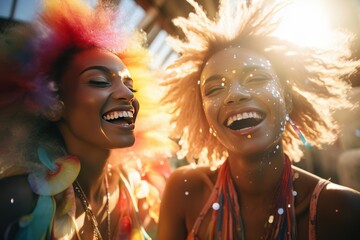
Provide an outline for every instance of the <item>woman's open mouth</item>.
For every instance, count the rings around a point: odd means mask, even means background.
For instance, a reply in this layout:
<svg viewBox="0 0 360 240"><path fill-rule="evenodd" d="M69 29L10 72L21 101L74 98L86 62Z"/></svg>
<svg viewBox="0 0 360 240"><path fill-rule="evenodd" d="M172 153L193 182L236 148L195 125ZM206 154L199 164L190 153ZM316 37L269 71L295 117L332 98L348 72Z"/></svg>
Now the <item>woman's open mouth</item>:
<svg viewBox="0 0 360 240"><path fill-rule="evenodd" d="M111 124L123 125L125 124L130 125L134 124L134 115L132 111L124 110L117 110L115 111L111 111L106 113L101 117L108 122L113 123Z"/></svg>
<svg viewBox="0 0 360 240"><path fill-rule="evenodd" d="M233 130L243 130L251 128L256 126L262 122L265 117L266 116L262 113L253 111L248 111L250 112L246 112L238 113L229 117L225 122L224 125L229 128Z"/></svg>

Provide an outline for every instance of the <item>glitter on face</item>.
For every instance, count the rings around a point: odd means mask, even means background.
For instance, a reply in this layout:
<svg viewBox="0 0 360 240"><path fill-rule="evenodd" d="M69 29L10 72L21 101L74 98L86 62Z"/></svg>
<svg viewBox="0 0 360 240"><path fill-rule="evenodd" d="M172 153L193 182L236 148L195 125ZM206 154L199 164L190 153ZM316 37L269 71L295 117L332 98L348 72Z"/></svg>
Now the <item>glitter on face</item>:
<svg viewBox="0 0 360 240"><path fill-rule="evenodd" d="M203 91L202 94L203 101L202 103L206 113L208 113L211 118L213 113L219 109L214 107L218 102L220 107L227 101L227 103L233 103L238 100L240 95L252 96L258 95L262 97L258 98L263 102L267 100L269 103L271 109L273 104L276 107L280 106L280 110L275 109L277 112L283 110L280 103L282 98L282 88L278 90L280 86L276 74L272 68L270 62L262 58L254 57L253 59L251 54L246 54L238 53L236 49L235 52L226 53L226 58L237 58L233 60L238 64L221 64L221 68L218 68L221 61L220 55L212 58L209 62L215 65L213 66L208 65L203 71L201 77L202 82L201 86ZM271 120L271 127L276 127L276 131L274 135L272 130L263 130L268 142L270 136L279 139L277 138L283 134L279 132L281 126L278 126L278 122ZM212 121L209 125L213 125L213 132L218 129L218 121L213 117ZM210 76L216 76L214 82L213 80L209 86L205 80ZM250 140L254 139L252 135L246 134L242 136ZM245 66L251 66L256 63L256 66L249 71ZM233 147L237 145L232 142L226 142L229 146ZM223 134L219 129L219 138L223 139ZM210 94L214 88L216 94L208 95L204 94L206 93ZM226 77L225 86L222 82L224 75ZM285 117L285 113L281 112L281 119L283 120L282 113ZM218 75L217 71L221 71L222 73ZM219 59L216 61L213 59ZM217 70L212 70L213 68Z"/></svg>
<svg viewBox="0 0 360 240"><path fill-rule="evenodd" d="M188 196L189 194L188 190L187 192L186 190L185 195Z"/></svg>
<svg viewBox="0 0 360 240"><path fill-rule="evenodd" d="M198 79L197 84L200 85L200 80L199 81Z"/></svg>
<svg viewBox="0 0 360 240"><path fill-rule="evenodd" d="M216 202L212 204L212 205L213 210L217 211L215 210L219 210L220 207L219 203Z"/></svg>
<svg viewBox="0 0 360 240"><path fill-rule="evenodd" d="M185 179L184 178L184 182L187 182L189 180Z"/></svg>
<svg viewBox="0 0 360 240"><path fill-rule="evenodd" d="M274 216L272 215L270 215L268 221L270 224L273 223L274 219Z"/></svg>
<svg viewBox="0 0 360 240"><path fill-rule="evenodd" d="M278 212L279 215L282 215L284 213L284 209L283 208L279 208L277 212Z"/></svg>

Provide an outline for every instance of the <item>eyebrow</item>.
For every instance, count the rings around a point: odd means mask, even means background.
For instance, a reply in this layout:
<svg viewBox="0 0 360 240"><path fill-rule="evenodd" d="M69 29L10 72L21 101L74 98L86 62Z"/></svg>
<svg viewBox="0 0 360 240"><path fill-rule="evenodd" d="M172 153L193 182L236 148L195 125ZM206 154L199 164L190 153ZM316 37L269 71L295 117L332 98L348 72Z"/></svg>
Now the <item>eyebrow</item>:
<svg viewBox="0 0 360 240"><path fill-rule="evenodd" d="M203 85L209 82L221 79L222 78L226 76L220 74L216 74L214 75L213 75L206 79L205 80ZM266 68L262 66L244 66L243 69L244 72L247 73L253 70L262 69L266 70Z"/></svg>
<svg viewBox="0 0 360 240"><path fill-rule="evenodd" d="M87 71L92 70L98 70L106 73L109 74L114 73L111 70L106 67L102 66L91 66L87 68L82 71L81 71L79 75L80 75Z"/></svg>
<svg viewBox="0 0 360 240"><path fill-rule="evenodd" d="M262 70L266 70L268 69L264 67L260 65L261 66L257 65L254 65L256 66L245 66L243 67L243 71L247 72L246 73L251 71L254 70L259 70L257 69Z"/></svg>
<svg viewBox="0 0 360 240"><path fill-rule="evenodd" d="M204 85L209 82L213 81L218 80L224 77L225 76L218 74L214 74L216 75L213 75L206 79L203 84Z"/></svg>
<svg viewBox="0 0 360 240"><path fill-rule="evenodd" d="M87 71L92 70L98 70L112 76L116 75L118 78L119 76L122 81L127 80L133 80L131 76L132 75L124 75L122 76L117 73L116 73L112 71L108 68L104 66L91 66L81 71L79 75L80 75Z"/></svg>

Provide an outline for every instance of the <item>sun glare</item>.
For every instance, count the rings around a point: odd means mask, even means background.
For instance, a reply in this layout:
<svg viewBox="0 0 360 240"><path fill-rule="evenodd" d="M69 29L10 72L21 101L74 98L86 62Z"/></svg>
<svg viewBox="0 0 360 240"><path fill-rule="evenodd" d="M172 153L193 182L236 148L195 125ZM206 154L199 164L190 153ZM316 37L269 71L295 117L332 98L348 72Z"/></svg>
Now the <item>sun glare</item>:
<svg viewBox="0 0 360 240"><path fill-rule="evenodd" d="M327 1L311 0L294 0L294 2L283 14L283 20L275 34L281 37L294 42L301 45L308 46L320 45L321 46L326 46L329 44L335 44L331 41L332 39L331 34L330 13L326 10L328 10L324 4Z"/></svg>

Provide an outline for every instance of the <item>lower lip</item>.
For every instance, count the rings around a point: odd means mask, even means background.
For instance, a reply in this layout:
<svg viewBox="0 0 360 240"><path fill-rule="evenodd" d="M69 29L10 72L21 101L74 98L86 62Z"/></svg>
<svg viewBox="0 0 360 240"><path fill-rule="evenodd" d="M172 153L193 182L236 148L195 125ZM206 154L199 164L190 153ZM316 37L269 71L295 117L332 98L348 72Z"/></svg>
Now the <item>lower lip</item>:
<svg viewBox="0 0 360 240"><path fill-rule="evenodd" d="M118 123L112 123L105 120L104 120L107 124L111 124L110 125L115 127L118 128L126 130L133 130L135 129L135 125L134 123L130 124L124 122Z"/></svg>
<svg viewBox="0 0 360 240"><path fill-rule="evenodd" d="M264 121L264 120L262 121L257 125L256 126L243 129L237 130L233 130L229 128L234 134L243 135L247 135L251 134L256 131L261 127L261 125Z"/></svg>

